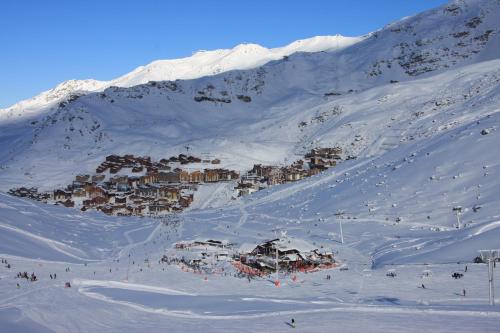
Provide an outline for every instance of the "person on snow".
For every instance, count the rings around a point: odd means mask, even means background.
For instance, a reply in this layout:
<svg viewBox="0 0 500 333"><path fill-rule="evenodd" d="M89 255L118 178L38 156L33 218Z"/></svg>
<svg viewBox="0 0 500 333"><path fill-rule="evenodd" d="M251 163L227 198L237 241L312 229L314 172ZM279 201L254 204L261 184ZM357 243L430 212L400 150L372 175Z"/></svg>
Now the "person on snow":
<svg viewBox="0 0 500 333"><path fill-rule="evenodd" d="M295 322L294 318L291 319L291 324L294 329L296 325Z"/></svg>
<svg viewBox="0 0 500 333"><path fill-rule="evenodd" d="M422 283L421 287L422 285L422 289L425 289L425 285Z"/></svg>

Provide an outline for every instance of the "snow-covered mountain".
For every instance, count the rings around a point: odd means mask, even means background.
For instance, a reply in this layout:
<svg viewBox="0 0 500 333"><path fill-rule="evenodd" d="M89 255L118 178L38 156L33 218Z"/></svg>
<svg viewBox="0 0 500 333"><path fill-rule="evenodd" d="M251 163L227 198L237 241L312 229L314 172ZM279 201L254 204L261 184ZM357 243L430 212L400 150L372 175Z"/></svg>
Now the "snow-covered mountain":
<svg viewBox="0 0 500 333"><path fill-rule="evenodd" d="M237 69L244 69L255 68L273 60L277 60L297 52L316 52L341 49L361 40L365 37L346 37L337 35L335 36L318 36L302 40L298 40L281 48L266 48L257 44L247 43L238 45L231 49L220 49L212 51L199 51L188 57L179 59L155 61L147 65L139 67L129 73L110 81L86 80L68 80L51 89L31 98L17 103L5 109L0 109L0 114L19 114L37 110L58 102L75 92L96 92L112 86L127 87L146 83L150 81L159 81L183 79L193 79Z"/></svg>
<svg viewBox="0 0 500 333"><path fill-rule="evenodd" d="M342 147L348 159L322 173L297 182L274 186L233 201L227 184L202 185L190 210L170 216L161 224L150 218L111 217L33 202L0 194L0 256L8 258L15 271L34 271L42 277L37 285L22 281L17 291L13 273L0 266L0 323L12 331L45 331L42 326L57 331L144 331L146 323L151 331L178 330L187 331L290 330L285 323L293 316L304 330L332 331L331 312L335 312L335 328L345 332L436 331L493 331L498 325L499 312L485 306L488 300L486 266L472 263L481 248L500 248L500 150L500 0L455 0L443 6L393 23L343 47L324 48L328 42L309 40L290 45L290 51L273 51L279 55L255 57L261 48L246 44L252 63L244 70L244 57L223 57L211 51L192 56L205 64L227 61L217 74L185 80L153 81L170 73L164 61L138 69L122 81L139 85L102 88L97 81L79 82L44 107L23 107L0 114L0 191L17 186L36 186L46 190L69 184L77 173L91 173L106 155L131 153L159 159L183 152L221 158L221 166L246 171L255 163L289 164L314 147ZM276 288L270 278L241 279L229 262L211 275L192 274L185 266L159 262L164 254L171 258L193 253L176 249L176 241L223 240L238 247L252 246L277 236L285 240L333 251L349 270L331 269L332 282L323 273L278 275L282 287ZM461 206L461 228L457 229L454 208ZM61 277L78 288L63 289ZM96 92L82 92L85 85L95 85ZM46 278L57 271L58 281ZM463 278L451 279L457 271Z"/></svg>
<svg viewBox="0 0 500 333"><path fill-rule="evenodd" d="M496 94L482 102L482 106L469 110L470 97L483 98L490 90L471 90L470 79L478 85L495 86L495 60L489 63L491 75L484 73L475 76L473 64L493 59L499 50L499 5L497 1L453 1L447 5L391 24L350 46L325 52L311 53L297 53L254 69L229 71L216 75L190 80L152 82L131 87L110 87L99 93L73 93L55 105L26 112L3 112L0 136L4 149L0 151L3 178L2 189L21 184L43 186L66 183L75 173L91 171L106 154L115 153L147 154L158 157L181 152L187 144L194 153L207 153L223 157L223 164L241 170L248 169L254 162L279 163L301 156L311 146L340 144L350 154L358 156L382 154L385 148L400 145L399 141L386 135L403 136L399 133L393 134L386 130L387 119L402 119L398 124L401 133L410 133L403 138L428 136L458 120L451 114L445 117L440 110L451 108L480 116L492 111ZM453 90L432 78L443 73L445 80L454 80ZM433 128L414 124L433 118ZM386 117L369 121L378 110L383 110ZM299 50L302 43L294 43L290 49ZM423 111L424 117L417 118L414 114ZM402 88L410 92L403 99ZM360 98L367 98L366 103L360 103ZM314 44L309 39L307 48ZM383 141L393 142L382 146Z"/></svg>

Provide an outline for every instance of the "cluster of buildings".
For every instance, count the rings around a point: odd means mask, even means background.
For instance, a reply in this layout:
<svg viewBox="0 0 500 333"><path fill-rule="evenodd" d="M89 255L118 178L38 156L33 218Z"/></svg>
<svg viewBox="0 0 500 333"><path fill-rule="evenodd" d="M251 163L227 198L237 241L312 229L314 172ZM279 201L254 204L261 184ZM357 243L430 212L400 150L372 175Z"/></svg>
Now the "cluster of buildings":
<svg viewBox="0 0 500 333"><path fill-rule="evenodd" d="M96 169L96 174L77 175L72 183L63 189L41 193L35 188L19 188L8 191L12 195L79 208L83 211L94 209L110 215L126 216L131 215L160 215L184 210L192 203L198 184L226 181L238 181L235 189L239 197L273 185L296 181L315 175L335 165L341 159L342 149L338 147L332 148L314 148L305 157L289 166L266 166L257 164L247 173L241 177L238 172L218 167L219 159L204 159L183 154L153 162L149 156L119 155L109 155ZM183 167L187 164L197 164L200 166L187 170Z"/></svg>
<svg viewBox="0 0 500 333"><path fill-rule="evenodd" d="M301 242L294 241L287 238L281 239L277 238L263 242L248 252L242 252L236 260L241 264L235 267L248 267L255 271L265 274L269 274L277 270L289 272L301 271L305 272L336 267L340 264L335 260L333 252L321 251Z"/></svg>
<svg viewBox="0 0 500 333"><path fill-rule="evenodd" d="M203 241L179 242L175 244L174 251L163 257L161 261L177 263L181 259L183 264L194 270L201 270L209 272L221 262L230 262L235 269L240 273L251 276L266 276L277 271L290 273L295 272L308 272L332 268L340 266L340 262L335 259L333 251L321 251L305 241L285 236L282 238L278 238L266 241L257 245L243 244L239 249L235 249L235 245L226 241L211 240Z"/></svg>
<svg viewBox="0 0 500 333"><path fill-rule="evenodd" d="M47 202L52 202L66 206L79 208L83 211L94 209L109 215L127 216L132 215L160 215L172 212L179 212L190 206L193 200L198 184L235 180L239 178L239 174L234 171L221 168L206 168L202 170L187 171L182 169L181 165L192 163L207 163L211 165L221 163L218 159L203 161L199 158L182 154L155 162L149 157L137 157L133 155L113 155L107 156L104 162L100 164L93 175L85 174L77 175L72 183L63 189L58 189L51 192L39 193L36 188L30 189L22 188L10 190L10 194Z"/></svg>
<svg viewBox="0 0 500 333"><path fill-rule="evenodd" d="M106 172L108 169L111 174L115 174L125 168L130 168L132 173L140 173L146 170L146 172L150 173L162 171L168 171L173 168L169 165L172 163L178 163L182 165L193 163L202 163L220 164L220 159L207 160L203 160L200 158L183 154L179 154L178 156L173 156L167 159L165 158L157 162L152 161L149 156L136 156L128 154L123 156L117 155L111 155L107 156L105 161L100 164L96 169L96 173L99 174Z"/></svg>
<svg viewBox="0 0 500 333"><path fill-rule="evenodd" d="M247 174L242 176L236 188L239 196L247 195L269 186L297 181L317 174L331 167L335 166L338 161L342 159L342 148L337 147L331 148L314 148L304 156L306 161L302 160L298 160L289 166L266 166L259 164L255 164L252 169Z"/></svg>
<svg viewBox="0 0 500 333"><path fill-rule="evenodd" d="M44 193L38 192L38 189L34 187L29 188L23 187L19 187L21 188L15 188L8 191L9 194L14 196L26 198L39 201L45 201L50 199L50 194L48 193Z"/></svg>

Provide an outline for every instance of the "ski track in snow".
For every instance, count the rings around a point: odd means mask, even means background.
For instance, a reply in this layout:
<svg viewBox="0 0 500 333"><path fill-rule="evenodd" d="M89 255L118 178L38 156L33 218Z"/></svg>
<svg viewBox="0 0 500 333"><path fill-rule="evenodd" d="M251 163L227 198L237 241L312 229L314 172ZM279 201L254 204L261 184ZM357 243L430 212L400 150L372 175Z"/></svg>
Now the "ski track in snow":
<svg viewBox="0 0 500 333"><path fill-rule="evenodd" d="M370 331L386 324L382 331L495 331L500 321L500 311L488 306L486 265L472 263L480 248L500 248L499 184L500 92L499 27L500 2L485 0L457 0L438 8L396 22L362 38L348 39L337 37L294 43L288 49L266 50L251 44L213 52L201 52L179 61L160 61L140 68L115 81L128 88L107 88L112 82L71 81L8 110L0 110L0 190L32 185L46 191L71 184L77 173L91 173L106 155L134 153L160 159L188 150L194 155L220 159L220 167L246 172L253 164L288 165L316 147L342 147L342 159L334 168L296 182L266 188L247 197L235 198L233 183L201 185L189 210L160 219L111 217L88 211L84 213L0 194L0 251L13 267L0 266L0 326L23 332L34 322L58 332L171 331L283 331L283 321L293 316L309 330ZM286 232L290 244L334 252L340 267L313 273L276 274L282 285L275 287L274 277L242 279L228 261L206 255L218 269L214 272L196 272L176 263L168 265L161 261L164 255L190 260L202 256L197 250L176 248L177 241L225 240L234 245L227 253L276 237L277 231ZM35 272L39 278L35 283L14 277L18 271ZM187 63L186 79L211 74L197 79L162 82L157 80L177 77ZM456 228L453 207L462 206L462 228ZM58 105L58 101L82 89L85 94ZM343 40L347 44L334 48L326 47ZM339 221L346 242L340 243ZM465 275L458 280L450 277L457 272Z"/></svg>

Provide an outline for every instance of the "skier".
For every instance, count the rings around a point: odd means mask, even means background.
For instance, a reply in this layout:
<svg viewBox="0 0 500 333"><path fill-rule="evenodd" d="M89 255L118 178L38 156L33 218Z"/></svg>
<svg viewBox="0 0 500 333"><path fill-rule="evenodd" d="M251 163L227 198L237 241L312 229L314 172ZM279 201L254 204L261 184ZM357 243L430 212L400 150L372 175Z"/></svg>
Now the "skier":
<svg viewBox="0 0 500 333"><path fill-rule="evenodd" d="M18 289L20 289L20 285L18 282L16 285L17 290Z"/></svg>
<svg viewBox="0 0 500 333"><path fill-rule="evenodd" d="M421 287L422 285L422 289L425 289L425 285L422 283Z"/></svg>
<svg viewBox="0 0 500 333"><path fill-rule="evenodd" d="M50 275L50 279L53 279L53 277L51 273Z"/></svg>
<svg viewBox="0 0 500 333"><path fill-rule="evenodd" d="M463 289L463 294L464 298L466 295L466 291L467 290Z"/></svg>
<svg viewBox="0 0 500 333"><path fill-rule="evenodd" d="M468 268L466 264L465 269L465 271L466 273Z"/></svg>
<svg viewBox="0 0 500 333"><path fill-rule="evenodd" d="M296 325L295 326L295 321L293 317L291 320L291 325L294 329Z"/></svg>

